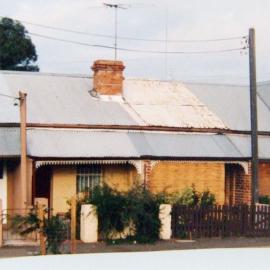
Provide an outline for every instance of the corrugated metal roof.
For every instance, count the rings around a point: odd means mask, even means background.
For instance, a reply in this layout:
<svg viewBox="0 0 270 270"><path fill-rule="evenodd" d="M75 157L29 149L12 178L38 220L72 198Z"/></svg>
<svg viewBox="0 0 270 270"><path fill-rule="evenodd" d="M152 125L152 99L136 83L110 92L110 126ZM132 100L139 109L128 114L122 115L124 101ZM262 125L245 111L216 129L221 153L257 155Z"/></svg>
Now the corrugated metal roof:
<svg viewBox="0 0 270 270"><path fill-rule="evenodd" d="M197 98L202 102L221 119L222 119L226 126L234 130L250 130L250 114L249 87L247 86L220 85L216 84L203 84L189 83L185 85L197 96ZM270 92L270 84L263 85L262 87L259 83L258 88L258 93L259 93L257 102L258 104L258 126L259 130L264 131L270 131L270 111L269 107L270 99L270 95L267 93Z"/></svg>
<svg viewBox="0 0 270 270"><path fill-rule="evenodd" d="M144 156L182 158L251 158L250 143L250 137L247 135L236 135L231 134L221 135L202 133L184 133L150 132L90 130L54 129L38 129L36 128L27 130L27 155L44 158L48 157L77 158L112 158L116 157L137 158ZM0 157L20 156L20 133L19 128L0 128ZM259 157L262 159L270 159L270 137L266 136L259 136Z"/></svg>
<svg viewBox="0 0 270 270"><path fill-rule="evenodd" d="M52 123L63 124L83 124L106 125L141 125L183 127L208 128L226 128L222 121L201 102L182 83L174 83L154 81L136 80L126 80L124 83L124 98L123 102L117 102L116 100L106 101L102 98L98 99L91 96L88 91L92 89L92 79L89 77L69 76L37 73L15 72L0 72L0 89L6 89L6 94L18 96L18 89L27 92L27 114L29 123L43 123L48 124ZM19 122L18 108L12 106L12 100L6 100L0 99L0 103L3 113L0 117L0 122Z"/></svg>
<svg viewBox="0 0 270 270"><path fill-rule="evenodd" d="M0 128L0 157L8 157L19 156L20 154L20 132L18 128Z"/></svg>
<svg viewBox="0 0 270 270"><path fill-rule="evenodd" d="M187 127L200 128L227 128L235 130L250 130L249 103L249 90L247 86L170 82L132 79L124 81L124 100L96 98L92 97L88 91L92 89L92 78L84 76L23 72L1 72L0 73L0 92L10 95L17 96L19 90L26 91L28 95L28 123L61 124L124 125L153 126ZM258 125L260 131L270 131L270 83L258 84ZM0 122L15 123L19 122L18 107L13 106L14 100L0 97Z"/></svg>
<svg viewBox="0 0 270 270"><path fill-rule="evenodd" d="M3 94L3 87L6 91L5 94L17 96L19 90L27 92L27 121L30 123L44 123L73 124L128 125L135 125L136 123L130 114L124 109L124 105L117 102L107 102L97 100L90 96L88 91L92 89L92 79L85 77L56 75L22 72L2 72L0 75L0 89ZM9 99L0 98L0 106L3 113L0 117L0 122L19 122L18 108L13 106L13 101Z"/></svg>
<svg viewBox="0 0 270 270"><path fill-rule="evenodd" d="M37 157L52 157L75 158L131 157L138 158L143 156L164 157L189 157L198 158L202 157L211 158L238 158L240 159L245 157L225 135L203 134L172 133L150 132L107 131L81 130L31 129L28 132L28 154Z"/></svg>
<svg viewBox="0 0 270 270"><path fill-rule="evenodd" d="M251 157L251 141L249 136L243 135L226 135L241 153L242 155L247 157ZM270 137L268 136L259 136L258 144L259 156L260 159L270 159Z"/></svg>
<svg viewBox="0 0 270 270"><path fill-rule="evenodd" d="M146 80L126 80L124 84L124 94L125 98L130 105L137 113L148 125L186 127L193 127L202 128L206 127L213 128L226 128L222 121L201 102L197 98L184 84L177 82L154 81Z"/></svg>

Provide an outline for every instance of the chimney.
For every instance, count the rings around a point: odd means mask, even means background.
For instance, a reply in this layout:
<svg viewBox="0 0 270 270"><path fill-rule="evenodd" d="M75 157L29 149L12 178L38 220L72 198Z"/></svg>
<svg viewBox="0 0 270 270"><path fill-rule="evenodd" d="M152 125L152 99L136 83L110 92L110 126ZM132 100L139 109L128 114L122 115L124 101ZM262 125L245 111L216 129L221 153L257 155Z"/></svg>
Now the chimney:
<svg viewBox="0 0 270 270"><path fill-rule="evenodd" d="M123 75L123 71L125 68L122 61L102 60L96 60L93 65L92 69L94 72L94 80L93 84L94 86L94 90L100 95L122 95L123 83L124 78Z"/></svg>

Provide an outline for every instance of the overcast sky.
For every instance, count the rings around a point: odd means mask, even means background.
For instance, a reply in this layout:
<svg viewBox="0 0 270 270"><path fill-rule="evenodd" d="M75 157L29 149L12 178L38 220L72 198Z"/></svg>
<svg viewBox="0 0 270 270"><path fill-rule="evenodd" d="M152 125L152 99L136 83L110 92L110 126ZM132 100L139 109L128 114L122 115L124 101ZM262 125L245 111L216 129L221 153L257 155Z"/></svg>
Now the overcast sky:
<svg viewBox="0 0 270 270"><path fill-rule="evenodd" d="M101 0L0 0L0 15L10 17L35 23L93 33L109 35L114 35L114 10L103 7L102 2L125 4L126 9L118 10L118 35L137 38L158 39L165 40L167 35L167 40L200 40L244 36L248 34L249 27L255 27L256 31L257 53L257 72L259 81L270 80L270 22L269 18L270 10L270 0L191 0L186 1L178 0L158 0L154 1L126 0ZM126 66L125 76L128 77L190 81L215 82L228 82L243 83L248 81L248 55L239 51L226 53L204 54L166 54L153 54L118 51L119 60L123 60ZM83 46L45 39L35 36L31 36L39 55L38 64L42 72L73 73L91 74L90 65L97 59L114 59L114 51L106 49ZM118 46L126 48L148 50L169 51L200 51L239 48L243 46L241 39L218 42L184 43L176 43L150 42L118 39ZM41 34L62 39L76 40L80 42L113 46L114 40L110 38L104 38L67 33L24 24L29 32Z"/></svg>

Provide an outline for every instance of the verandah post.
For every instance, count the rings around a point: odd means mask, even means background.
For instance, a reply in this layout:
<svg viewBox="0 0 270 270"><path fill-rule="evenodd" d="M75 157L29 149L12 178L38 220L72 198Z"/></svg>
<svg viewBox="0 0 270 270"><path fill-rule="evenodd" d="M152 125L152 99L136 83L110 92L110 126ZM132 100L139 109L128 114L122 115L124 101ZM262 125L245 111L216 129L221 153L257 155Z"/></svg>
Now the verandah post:
<svg viewBox="0 0 270 270"><path fill-rule="evenodd" d="M39 233L40 247L40 251L41 255L46 255L46 249L45 238L43 230L44 224L44 209L41 204L37 203L38 218L40 221L40 226L39 230L40 229Z"/></svg>
<svg viewBox="0 0 270 270"><path fill-rule="evenodd" d="M73 196L71 200L71 252L72 254L76 253L76 196Z"/></svg>

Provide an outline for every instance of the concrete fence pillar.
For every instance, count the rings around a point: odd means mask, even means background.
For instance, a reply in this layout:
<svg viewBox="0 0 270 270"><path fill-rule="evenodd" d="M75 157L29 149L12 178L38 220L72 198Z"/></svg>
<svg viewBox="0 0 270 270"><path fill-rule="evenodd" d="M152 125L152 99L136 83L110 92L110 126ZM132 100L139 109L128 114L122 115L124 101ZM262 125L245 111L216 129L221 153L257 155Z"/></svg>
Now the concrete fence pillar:
<svg viewBox="0 0 270 270"><path fill-rule="evenodd" d="M161 222L160 235L159 235L161 240L168 240L170 239L172 234L171 227L171 214L172 206L169 204L161 204L159 210L159 218Z"/></svg>
<svg viewBox="0 0 270 270"><path fill-rule="evenodd" d="M85 242L86 243L90 243L97 242L98 240L98 220L96 212L96 208L94 205L88 204L87 205L83 205L81 206L80 227L80 235L81 241Z"/></svg>
<svg viewBox="0 0 270 270"><path fill-rule="evenodd" d="M0 249L3 245L3 216L2 201L0 198Z"/></svg>

